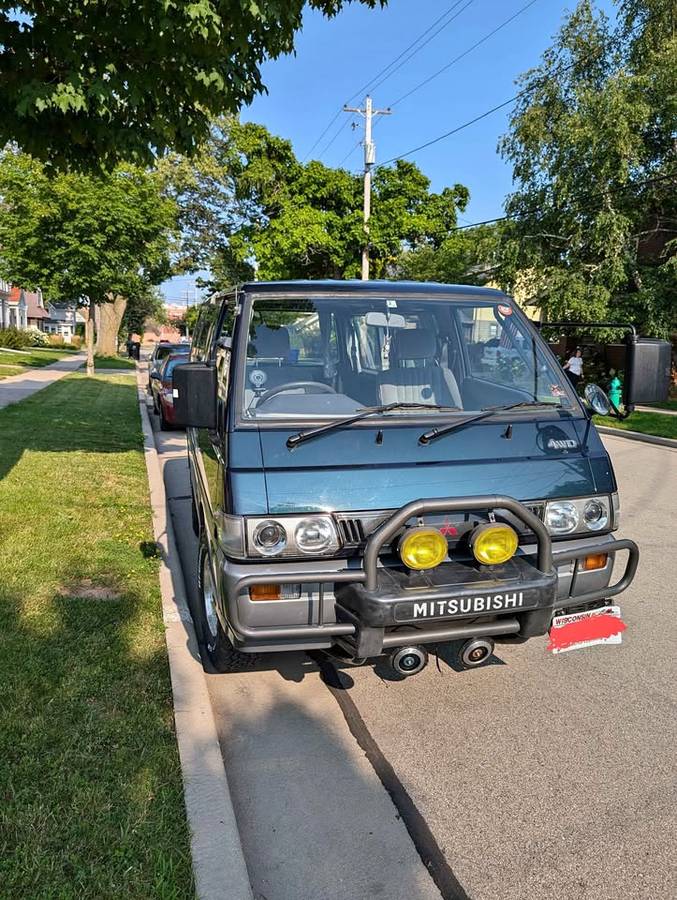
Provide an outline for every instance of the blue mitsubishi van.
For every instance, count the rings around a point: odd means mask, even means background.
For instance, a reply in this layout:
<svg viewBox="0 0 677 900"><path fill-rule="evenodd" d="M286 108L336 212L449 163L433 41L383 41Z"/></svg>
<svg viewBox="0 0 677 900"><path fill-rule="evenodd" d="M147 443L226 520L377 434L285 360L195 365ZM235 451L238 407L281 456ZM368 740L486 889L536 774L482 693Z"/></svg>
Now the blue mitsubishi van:
<svg viewBox="0 0 677 900"><path fill-rule="evenodd" d="M512 299L495 289L423 283L318 281L247 284L211 299L203 307L194 336L191 362L174 370L176 419L187 427L195 531L201 539L197 577L201 605L193 612L202 644L219 671L243 664L249 655L284 650L323 650L354 664L385 654L399 675L413 675L425 666L430 647L457 640L461 665L479 666L491 655L494 638L509 635L525 639L547 634L554 615L603 607L631 583L639 560L635 542L613 537L619 526L620 504L612 464L591 420L592 410L609 413L610 403L599 387L588 386L589 404L579 399L545 340ZM638 339L633 332L628 341L626 406L662 397L668 389L663 342ZM620 579L611 584L616 555L622 556Z"/></svg>

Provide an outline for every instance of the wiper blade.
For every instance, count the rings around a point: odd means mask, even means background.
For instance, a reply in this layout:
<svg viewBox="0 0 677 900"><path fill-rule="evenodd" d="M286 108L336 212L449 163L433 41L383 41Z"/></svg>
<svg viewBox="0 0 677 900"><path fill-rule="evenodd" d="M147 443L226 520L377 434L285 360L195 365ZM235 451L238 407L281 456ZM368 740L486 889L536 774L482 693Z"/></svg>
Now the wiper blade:
<svg viewBox="0 0 677 900"><path fill-rule="evenodd" d="M412 402L395 402L385 405L363 409L355 415L340 419L325 425L303 432L299 432L289 437L285 444L290 450L306 441L344 426L349 425L373 415L382 414L393 410L404 409L431 409L443 411L457 411L461 408L454 406L449 406Z"/></svg>
<svg viewBox="0 0 677 900"><path fill-rule="evenodd" d="M422 434L419 438L419 443L426 444L440 437L466 425L488 418L500 412L521 408L534 407L546 407L552 409L557 409L562 408L557 404L553 404L543 401L522 401L514 404L494 406L484 408L480 413L450 424L441 428L434 428Z"/></svg>

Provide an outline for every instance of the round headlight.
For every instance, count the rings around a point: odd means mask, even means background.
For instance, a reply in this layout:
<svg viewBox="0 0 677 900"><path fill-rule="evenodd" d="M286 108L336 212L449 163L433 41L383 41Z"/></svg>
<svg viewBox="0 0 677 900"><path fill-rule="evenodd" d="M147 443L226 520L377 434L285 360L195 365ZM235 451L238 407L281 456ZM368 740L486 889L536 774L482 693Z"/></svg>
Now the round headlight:
<svg viewBox="0 0 677 900"><path fill-rule="evenodd" d="M549 530L553 534L563 534L571 532L575 530L579 523L579 516L575 504L567 501L560 501L547 504L545 518L545 523Z"/></svg>
<svg viewBox="0 0 677 900"><path fill-rule="evenodd" d="M301 520L295 530L295 542L299 550L309 554L325 552L333 546L336 542L334 529L329 519L323 518Z"/></svg>
<svg viewBox="0 0 677 900"><path fill-rule="evenodd" d="M495 565L504 563L514 556L518 546L518 538L516 533L510 526L503 524L487 524L476 529L473 533L470 540L473 553L478 562L485 565Z"/></svg>
<svg viewBox="0 0 677 900"><path fill-rule="evenodd" d="M253 542L258 552L264 555L275 555L281 552L285 548L287 541L286 531L280 523L273 520L268 520L258 524L253 535Z"/></svg>
<svg viewBox="0 0 677 900"><path fill-rule="evenodd" d="M399 554L403 562L408 568L416 570L425 570L435 568L446 558L448 551L447 541L439 531L435 529L418 528L420 529L410 529L404 536L399 545Z"/></svg>
<svg viewBox="0 0 677 900"><path fill-rule="evenodd" d="M596 499L590 499L585 505L583 512L584 521L587 528L594 531L601 530L607 526L609 518L607 509L604 503Z"/></svg>

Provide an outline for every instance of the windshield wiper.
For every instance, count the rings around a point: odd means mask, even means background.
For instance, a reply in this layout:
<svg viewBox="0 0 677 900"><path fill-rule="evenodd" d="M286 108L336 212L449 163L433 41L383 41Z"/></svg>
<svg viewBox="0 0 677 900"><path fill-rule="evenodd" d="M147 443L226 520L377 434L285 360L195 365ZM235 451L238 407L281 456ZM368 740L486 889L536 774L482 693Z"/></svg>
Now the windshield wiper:
<svg viewBox="0 0 677 900"><path fill-rule="evenodd" d="M355 415L337 420L326 425L291 435L286 442L286 446L291 449L310 439L341 427L346 426L371 416L399 409L430 409L444 411L459 411L461 407L411 402L394 402L386 405L363 409Z"/></svg>
<svg viewBox="0 0 677 900"><path fill-rule="evenodd" d="M434 428L422 434L419 438L419 443L426 444L440 437L466 425L488 418L500 412L521 408L534 407L546 407L552 409L561 409L560 405L546 402L533 400L534 401L522 401L514 404L486 407L480 413L450 424L441 428Z"/></svg>

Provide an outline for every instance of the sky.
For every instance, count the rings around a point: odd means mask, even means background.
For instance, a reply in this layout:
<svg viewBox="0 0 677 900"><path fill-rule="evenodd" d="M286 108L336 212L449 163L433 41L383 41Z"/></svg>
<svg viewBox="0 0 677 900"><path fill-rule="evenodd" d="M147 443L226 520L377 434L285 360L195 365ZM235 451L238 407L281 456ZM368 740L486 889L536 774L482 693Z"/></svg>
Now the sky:
<svg viewBox="0 0 677 900"><path fill-rule="evenodd" d="M268 91L240 113L242 120L262 123L273 133L291 140L297 156L318 159L330 166L343 166L354 171L362 170L361 117L340 112L343 105L362 106L368 86L375 108L392 108L392 114L381 118L373 130L378 163L388 160L448 131L512 97L517 91L516 76L537 64L576 0L391 0L385 8L372 10L358 3L349 5L331 21L314 11L306 11L302 31L296 36L296 54L265 63L262 72ZM498 139L507 131L511 107L506 107L431 147L409 155L430 179L433 191L458 182L470 189L470 203L460 219L460 225L501 216L504 198L511 189L511 168L497 153ZM180 278L164 286L165 294L177 299L193 286L193 278ZM408 97L402 96L467 50L468 54ZM613 17L613 0L598 0L597 6ZM428 32L393 67L386 68L423 33ZM490 37L489 33L516 14L514 19ZM315 143L334 116L336 120L319 142ZM414 56L408 57L424 41L428 41ZM475 49L469 49L486 36L486 40Z"/></svg>

